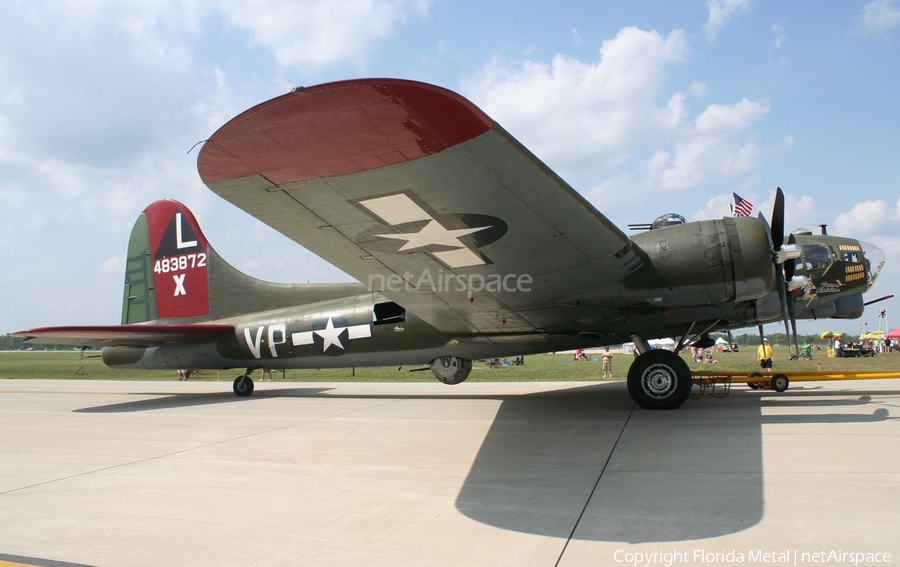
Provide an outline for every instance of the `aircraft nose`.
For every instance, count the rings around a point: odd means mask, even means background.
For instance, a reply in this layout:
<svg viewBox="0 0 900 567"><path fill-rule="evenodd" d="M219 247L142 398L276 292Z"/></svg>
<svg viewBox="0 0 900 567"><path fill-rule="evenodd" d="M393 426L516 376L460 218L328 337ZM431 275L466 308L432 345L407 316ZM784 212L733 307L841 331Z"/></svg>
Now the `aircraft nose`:
<svg viewBox="0 0 900 567"><path fill-rule="evenodd" d="M885 262L885 256L882 250L876 246L867 242L859 241L861 247L866 261L867 271L867 287L871 288L880 272Z"/></svg>

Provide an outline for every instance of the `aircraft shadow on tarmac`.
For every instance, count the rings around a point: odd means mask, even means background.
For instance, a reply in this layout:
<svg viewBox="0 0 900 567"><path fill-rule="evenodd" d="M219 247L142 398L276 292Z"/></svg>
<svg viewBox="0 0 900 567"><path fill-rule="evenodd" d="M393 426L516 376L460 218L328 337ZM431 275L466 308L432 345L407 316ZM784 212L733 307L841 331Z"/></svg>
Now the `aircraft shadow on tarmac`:
<svg viewBox="0 0 900 567"><path fill-rule="evenodd" d="M456 500L457 509L471 519L498 528L553 537L638 543L712 538L745 530L760 522L764 511L764 479L762 463L762 428L763 424L872 422L893 419L885 407L875 407L871 414L859 414L858 407L874 403L872 396L896 392L854 392L851 400L842 392L809 390L783 393L737 391L724 401L708 397L690 401L675 411L647 411L634 407L623 382L588 385L525 395L452 395L344 394L328 388L290 388L257 392L251 400L291 397L427 399L498 399L502 402ZM210 394L141 394L141 400L75 410L86 414L147 411L207 404L248 403L225 392ZM763 416L763 407L822 407L825 413Z"/></svg>
<svg viewBox="0 0 900 567"><path fill-rule="evenodd" d="M710 398L689 401L680 409L668 412L654 412L635 409L622 382L567 390L564 397L552 392L503 402L457 500L457 508L471 519L500 528L555 537L638 543L712 538L745 530L760 522L764 511L764 479L762 463L762 425L785 423L845 423L890 420L887 408L875 408L872 414L843 414L838 410L848 402L817 395L811 400L801 395L789 402L800 406L807 402L823 407L829 406L834 412L812 415L762 416L763 402L776 394L769 392L737 392L724 401ZM873 402L870 394L852 400L853 407Z"/></svg>
<svg viewBox="0 0 900 567"><path fill-rule="evenodd" d="M7 562L14 566L22 565L24 566L47 567L91 567L89 565L31 557L0 553L0 562Z"/></svg>
<svg viewBox="0 0 900 567"><path fill-rule="evenodd" d="M245 399L237 398L230 390L214 393L171 394L170 392L152 392L137 394L141 398L134 401L102 405L74 410L75 413L125 413L141 411L148 411L177 408L228 403L246 403L255 399L261 399L273 397L314 397L328 392L331 388L296 388L255 394L253 398Z"/></svg>

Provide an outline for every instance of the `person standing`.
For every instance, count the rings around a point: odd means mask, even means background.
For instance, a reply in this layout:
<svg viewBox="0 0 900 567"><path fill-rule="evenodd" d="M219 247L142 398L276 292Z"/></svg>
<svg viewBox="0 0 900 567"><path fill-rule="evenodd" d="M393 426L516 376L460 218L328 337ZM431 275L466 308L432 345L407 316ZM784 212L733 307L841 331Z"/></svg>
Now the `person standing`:
<svg viewBox="0 0 900 567"><path fill-rule="evenodd" d="M771 373L773 365L773 352L771 347L767 338L763 338L763 343L758 348L758 360L764 372Z"/></svg>
<svg viewBox="0 0 900 567"><path fill-rule="evenodd" d="M602 354L602 358L604 378L612 378L612 363L613 353L611 353L609 347L607 346Z"/></svg>

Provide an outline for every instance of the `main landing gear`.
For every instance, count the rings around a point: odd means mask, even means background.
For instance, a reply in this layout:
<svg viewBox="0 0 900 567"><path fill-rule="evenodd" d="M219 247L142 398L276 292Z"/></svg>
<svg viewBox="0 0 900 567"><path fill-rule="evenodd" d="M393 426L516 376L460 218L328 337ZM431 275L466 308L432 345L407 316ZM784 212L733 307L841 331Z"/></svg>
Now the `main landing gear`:
<svg viewBox="0 0 900 567"><path fill-rule="evenodd" d="M234 380L233 389L235 394L240 397L248 397L254 392L254 383L250 376L252 369L248 369L245 373L239 376Z"/></svg>
<svg viewBox="0 0 900 567"><path fill-rule="evenodd" d="M458 384L466 380L472 369L472 361L452 356L444 356L433 360L430 365L430 369L438 380L444 384L453 385Z"/></svg>
<svg viewBox="0 0 900 567"><path fill-rule="evenodd" d="M689 367L679 355L667 350L645 350L632 364L628 371L627 386L629 394L635 403L645 409L676 409L688 399L693 383Z"/></svg>

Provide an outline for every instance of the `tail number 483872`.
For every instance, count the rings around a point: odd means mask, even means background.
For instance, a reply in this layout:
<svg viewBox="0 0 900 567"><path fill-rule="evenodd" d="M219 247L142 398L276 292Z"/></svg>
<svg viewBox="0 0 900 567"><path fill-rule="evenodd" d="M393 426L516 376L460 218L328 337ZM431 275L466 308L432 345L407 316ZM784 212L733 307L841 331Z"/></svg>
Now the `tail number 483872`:
<svg viewBox="0 0 900 567"><path fill-rule="evenodd" d="M192 253L178 256L164 258L157 260L154 266L154 272L159 274L164 273L179 272L194 268L204 268L207 264L207 257L206 253Z"/></svg>

